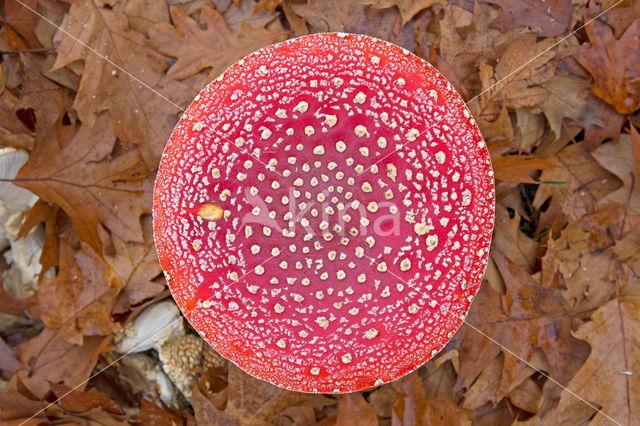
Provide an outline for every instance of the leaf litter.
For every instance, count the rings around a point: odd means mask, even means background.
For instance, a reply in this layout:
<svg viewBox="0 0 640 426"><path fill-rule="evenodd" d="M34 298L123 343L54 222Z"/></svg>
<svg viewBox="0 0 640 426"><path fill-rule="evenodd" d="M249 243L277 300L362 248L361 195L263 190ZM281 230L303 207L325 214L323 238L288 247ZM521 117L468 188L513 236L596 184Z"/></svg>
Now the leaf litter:
<svg viewBox="0 0 640 426"><path fill-rule="evenodd" d="M640 351L636 337L640 331L640 181L640 113L640 10L634 2L622 2L584 28L579 27L616 3L557 0L540 3L517 0L343 0L338 2L313 0L109 1L72 2L28 0L25 4L38 10L39 17L16 1L5 2L0 33L0 146L25 150L30 157L12 181L39 197L10 220L4 219L0 241L14 228L17 241L36 231L44 234L42 247L35 253L43 270L34 282L16 281L7 262L0 262L3 279L0 302L0 420L6 424L35 423L164 424L490 424L611 423L609 416L623 424L640 423ZM143 310L168 297L150 236L150 192L161 151L184 106L205 85L232 63L260 47L292 37L319 31L359 32L389 40L433 62L466 98L489 144L497 183L497 217L490 266L467 321L531 364L525 364L466 325L441 354L417 371L396 382L354 394L335 397L288 392L251 377L232 365L189 360L188 381L193 390L181 392L168 378L165 366L154 349L132 355L129 363L120 360L113 342ZM4 258L14 260L15 244L1 243ZM546 373L585 401L547 379ZM105 56L97 57L73 37ZM15 295L16 285L27 290ZM94 374L115 361L110 369Z"/></svg>

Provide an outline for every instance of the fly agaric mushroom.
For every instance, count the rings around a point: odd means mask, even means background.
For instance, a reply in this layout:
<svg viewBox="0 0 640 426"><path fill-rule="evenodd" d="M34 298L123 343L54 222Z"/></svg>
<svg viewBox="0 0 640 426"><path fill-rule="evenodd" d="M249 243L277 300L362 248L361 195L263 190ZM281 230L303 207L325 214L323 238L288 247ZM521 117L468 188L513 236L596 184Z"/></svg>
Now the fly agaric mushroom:
<svg viewBox="0 0 640 426"><path fill-rule="evenodd" d="M178 123L163 154L154 191L154 230L159 257L172 293L188 321L215 350L253 376L291 390L318 393L351 392L392 381L418 368L442 349L462 323L484 275L493 226L494 188L490 158L482 137L462 98L438 71L422 59L390 43L360 35L329 33L305 36L261 49L236 63L200 92Z"/></svg>

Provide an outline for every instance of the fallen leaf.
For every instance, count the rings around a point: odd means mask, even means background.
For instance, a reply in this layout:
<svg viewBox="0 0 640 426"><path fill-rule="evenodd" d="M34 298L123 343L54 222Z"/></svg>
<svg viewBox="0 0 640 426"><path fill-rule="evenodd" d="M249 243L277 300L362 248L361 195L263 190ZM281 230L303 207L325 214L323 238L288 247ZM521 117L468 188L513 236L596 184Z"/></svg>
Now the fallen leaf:
<svg viewBox="0 0 640 426"><path fill-rule="evenodd" d="M357 392L356 393L346 394L340 397L337 410L336 426L365 426L378 424L378 420L375 408L364 399L361 393Z"/></svg>
<svg viewBox="0 0 640 426"><path fill-rule="evenodd" d="M539 243L525 235L520 229L520 225L521 217L516 211L511 219L508 213L505 209L498 206L496 210L496 227L492 243L493 249L496 249L503 253L515 264L530 273L534 271Z"/></svg>
<svg viewBox="0 0 640 426"><path fill-rule="evenodd" d="M640 51L637 47L640 36L639 25L637 21L630 25L618 41L614 36L610 26L596 20L591 24L585 27L590 42L590 46L583 45L573 57L594 77L592 88L593 93L611 105L621 114L631 114L640 107Z"/></svg>
<svg viewBox="0 0 640 426"><path fill-rule="evenodd" d="M502 13L492 22L492 26L503 31L507 31L519 27L528 27L535 31L541 36L554 37L562 34L567 30L571 20L573 8L571 0L549 0L542 2L523 0L482 0L480 1L500 6Z"/></svg>
<svg viewBox="0 0 640 426"><path fill-rule="evenodd" d="M556 54L551 48L553 44L552 38L537 41L535 36L531 33L525 33L514 41L510 41L503 46L504 52L500 57L495 68L485 62L479 65L480 92L467 103L476 116L488 121L493 121L504 105L511 108L532 107L542 102L549 96L549 91L540 85L547 81L554 75L556 66L551 60Z"/></svg>
<svg viewBox="0 0 640 426"><path fill-rule="evenodd" d="M21 382L39 399L43 399L50 389L48 382L63 383L70 387L84 390L86 386L85 382L93 370L99 354L112 337L86 337L81 345L72 344L60 338L57 331L45 328L38 336L16 347L16 353L22 364L28 367L16 373Z"/></svg>
<svg viewBox="0 0 640 426"><path fill-rule="evenodd" d="M43 409L47 406L47 402L43 401L35 401L28 398L17 390L14 378L10 384L0 392L0 421L4 425L20 425L33 426L40 425L47 421L46 415Z"/></svg>
<svg viewBox="0 0 640 426"><path fill-rule="evenodd" d="M634 162L634 167L636 175L640 177L640 134L631 123L630 125L630 136L632 155Z"/></svg>
<svg viewBox="0 0 640 426"><path fill-rule="evenodd" d="M140 154L136 149L129 150L112 159L111 155L115 142L115 137L111 132L111 121L108 114L104 113L96 118L94 126L81 125L68 140L60 141L53 139L38 139L28 160L18 174L14 184L27 188L43 200L59 205L71 219L83 240L100 252L101 244L97 231L98 223L102 223L115 234L126 241L143 242L142 230L139 223L140 216L150 210L150 189L145 181L146 176L140 165Z"/></svg>
<svg viewBox="0 0 640 426"><path fill-rule="evenodd" d="M446 397L440 397L428 401L425 411L425 424L432 425L457 426L468 426L472 425L471 416L469 412L458 407L453 399Z"/></svg>
<svg viewBox="0 0 640 426"><path fill-rule="evenodd" d="M164 291L166 287L164 283L152 281L163 272L158 261L152 234L150 217L146 216L143 220L144 243L138 243L126 242L116 236L112 237L115 251L114 255L104 254L104 259L110 267L108 272L112 280L117 280L122 291L114 308L115 313L127 312L134 305L151 298Z"/></svg>
<svg viewBox="0 0 640 426"><path fill-rule="evenodd" d="M392 385L396 393L393 405L391 425L411 425L415 424L426 425L444 425L449 426L466 425L470 425L469 412L457 407L453 400L447 397L440 397L433 400L428 400L418 373L414 372L406 377L401 379Z"/></svg>
<svg viewBox="0 0 640 426"><path fill-rule="evenodd" d="M398 29L401 22L399 11L393 8L378 10L366 6L359 1L338 1L310 0L305 4L291 3L292 10L307 21L312 32L343 32L365 34L391 41L411 51L415 45L415 40L412 33L412 25L406 25Z"/></svg>
<svg viewBox="0 0 640 426"><path fill-rule="evenodd" d="M137 419L141 424L146 425L169 426L176 426L184 423L174 414L159 407L155 404L146 400L142 400L140 410Z"/></svg>
<svg viewBox="0 0 640 426"><path fill-rule="evenodd" d="M602 145L595 150L592 154L596 161L603 167L618 177L624 183L620 188L604 197L599 201L603 205L615 204L621 205L637 213L640 213L640 183L637 179L631 134L624 134L616 141L612 141Z"/></svg>
<svg viewBox="0 0 640 426"><path fill-rule="evenodd" d="M489 364L482 370L477 378L470 387L464 394L464 400L462 404L463 409L474 410L488 403L496 404L496 397L497 391L500 386L501 376L504 366L504 357L498 356L491 360Z"/></svg>
<svg viewBox="0 0 640 426"><path fill-rule="evenodd" d="M29 311L33 315L41 319L48 328L58 330L58 338L66 340L70 343L81 344L84 336L99 335L110 335L120 328L111 320L111 308L115 302L117 289L111 287L105 283L103 273L104 268L93 255L75 251L66 237L60 241L60 252L58 262L58 274L54 277L46 276L42 281L34 297L35 301ZM92 249L87 248L87 253Z"/></svg>
<svg viewBox="0 0 640 426"><path fill-rule="evenodd" d="M531 33L527 33L509 44L495 68L496 87L492 88L490 94L499 94L499 98L505 101L506 105L513 108L533 106L545 100L549 95L547 90L540 86L554 75L555 67L551 60L555 55L554 50L549 50L553 44L553 40L547 39L536 41L536 37Z"/></svg>
<svg viewBox="0 0 640 426"><path fill-rule="evenodd" d="M284 29L279 19L280 15L278 11L259 8L259 4L254 0L236 0L225 9L223 14L226 25L233 31L240 34L246 33L247 27L258 29L265 28L273 33L281 32L286 34L287 31ZM202 15L199 21L202 25ZM220 7L215 9L221 11Z"/></svg>
<svg viewBox="0 0 640 426"><path fill-rule="evenodd" d="M640 345L636 337L640 334L640 296L623 296L622 298L609 301L600 307L592 316L590 321L584 323L575 333L576 337L587 341L591 347L591 353L583 366L568 384L568 388L588 401L602 407L602 412L596 412L591 424L611 424L611 420L603 416L603 412L622 424L630 425L640 423L640 384L634 376L640 369ZM558 409L561 412L570 405L576 402L575 396L566 391L562 393ZM583 409L588 409L584 418L573 418L575 422L586 421L592 417L595 411L581 404Z"/></svg>
<svg viewBox="0 0 640 426"><path fill-rule="evenodd" d="M581 144L573 144L566 147L553 157L558 167L542 171L540 181L545 183L540 185L535 195L533 206L538 209L551 197L551 202L558 202L562 211L567 217L574 221L589 213L596 211L598 207L598 201L620 187L620 182L616 177L601 166L595 160L584 148Z"/></svg>
<svg viewBox="0 0 640 426"><path fill-rule="evenodd" d="M362 0L362 3L377 9L385 9L393 7L397 7L402 17L402 24L404 25L414 17L418 13L423 10L433 6L435 4L443 6L446 4L443 0Z"/></svg>
<svg viewBox="0 0 640 426"><path fill-rule="evenodd" d="M496 180L517 183L539 183L539 180L535 180L530 176L533 172L541 170L548 170L555 167L555 162L553 158L541 158L531 155L510 155L508 156L501 156L492 158L492 163L494 170Z"/></svg>
<svg viewBox="0 0 640 426"><path fill-rule="evenodd" d="M111 414L122 415L123 411L118 404L103 393L95 389L90 389L85 391L75 390L67 385L51 383L51 389L58 400L57 405L61 408L67 411L79 413L83 413L95 408L99 407L106 412Z"/></svg>
<svg viewBox="0 0 640 426"><path fill-rule="evenodd" d="M6 344L6 342L0 336L0 370L6 370L4 371L14 372L22 368L22 366L17 359L12 348Z"/></svg>
<svg viewBox="0 0 640 426"><path fill-rule="evenodd" d="M60 212L59 206L44 202L43 200L39 199L26 214L21 227L17 235L18 238L23 238L37 225L44 222L45 230L44 241L39 261L42 268L39 277L41 281L46 272L56 265L58 258L58 243L59 225L58 221Z"/></svg>
<svg viewBox="0 0 640 426"><path fill-rule="evenodd" d="M563 119L568 118L573 120L578 123L584 128L588 128L591 126L604 126L604 124L596 114L594 109L588 101L587 96L589 92L589 82L585 80L567 73L558 73L546 82L542 83L542 87L549 91L549 97L542 102L539 105L547 119L552 130L558 139L560 138Z"/></svg>
<svg viewBox="0 0 640 426"><path fill-rule="evenodd" d="M139 147L147 170L156 170L162 150L177 120L177 115L193 95L186 86L170 79L164 73L167 66L165 59L150 48L143 34L128 29L127 17L123 12L124 5L120 2L115 8L105 5L101 7L93 2L78 2L72 3L62 29L75 38L59 32L57 36L59 43L54 70L82 60L85 64L80 83L73 105L84 125L99 127L103 111L109 111L112 118L110 125L114 135L128 148ZM108 56L109 61L88 50L82 44L90 46L103 56Z"/></svg>
<svg viewBox="0 0 640 426"><path fill-rule="evenodd" d="M217 409L201 392L198 387L194 385L191 403L194 407L196 422L200 424L225 424L272 425L280 416L285 407L316 403L320 406L326 405L326 397L284 390L266 382L257 380L241 370L233 364L229 364L228 377L227 400L224 410Z"/></svg>
<svg viewBox="0 0 640 426"><path fill-rule="evenodd" d="M571 310L577 312L589 312L596 308L609 299L614 283L609 279L611 275L614 264L611 250L599 250L591 248L592 235L573 224L563 230L558 239L548 238L547 243L547 250L542 259L542 269L541 274L543 286L563 289L562 294Z"/></svg>
<svg viewBox="0 0 640 426"><path fill-rule="evenodd" d="M262 47L275 43L284 39L286 34L282 31L273 31L263 28L254 28L245 23L240 24L241 31L237 33L228 28L221 14L209 6L203 6L200 12L202 18L206 24L206 29L201 29L197 23L178 7L172 6L170 11L175 27L167 23L159 23L150 30L151 43L162 53L177 59L167 72L167 76L179 80L192 76L205 69L210 69L207 80L211 80L219 75L229 66L244 56Z"/></svg>
<svg viewBox="0 0 640 426"><path fill-rule="evenodd" d="M477 78L473 78L479 71L479 67L487 57L494 57L496 46L505 45L511 40L522 34L522 30L516 30L505 33L489 27L489 22L492 18L493 9L489 4L476 3L469 9L473 11L471 26L474 30L463 33L456 28L456 12L453 7L445 8L442 18L439 22L440 32L439 38L440 52L438 59L438 68L468 99L471 90L480 91L480 83Z"/></svg>
<svg viewBox="0 0 640 426"><path fill-rule="evenodd" d="M483 286L478 294L470 312L468 322L525 360L529 360L537 348L543 349L551 368L550 374L557 379L561 380L572 358L571 347L571 323L565 303L559 290L543 287L521 268L515 265L499 251L494 250L492 257L504 279L507 292L503 295L488 286ZM457 336L461 362L457 388L467 388L487 368L502 349L470 326L463 325ZM505 353L503 366L499 381L499 385L492 394L486 396L487 400L499 401L518 385L514 380L528 366L510 353Z"/></svg>
<svg viewBox="0 0 640 426"><path fill-rule="evenodd" d="M20 299L15 297L6 290L4 286L2 278L0 276L0 313L12 315L21 315L23 311L27 310L33 303L33 298L25 299Z"/></svg>
<svg viewBox="0 0 640 426"><path fill-rule="evenodd" d="M509 400L512 404L521 409L530 413L537 413L540 409L540 405L542 398L542 391L536 382L531 378L529 378L509 394Z"/></svg>

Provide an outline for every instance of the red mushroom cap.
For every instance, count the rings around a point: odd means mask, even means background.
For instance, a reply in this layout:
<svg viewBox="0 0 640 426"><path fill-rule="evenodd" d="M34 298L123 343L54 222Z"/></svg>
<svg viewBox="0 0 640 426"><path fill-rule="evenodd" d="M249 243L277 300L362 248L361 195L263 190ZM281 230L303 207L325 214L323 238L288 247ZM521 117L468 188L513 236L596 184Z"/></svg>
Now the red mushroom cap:
<svg viewBox="0 0 640 426"><path fill-rule="evenodd" d="M490 158L483 139L462 98L436 69L420 58L388 42L361 35L327 33L301 37L261 49L232 66L200 92L178 123L163 154L154 192L154 230L159 257L174 297L189 322L216 351L255 377L291 390L319 393L346 393L392 381L418 368L444 347L464 320L485 271L493 226L494 190Z"/></svg>

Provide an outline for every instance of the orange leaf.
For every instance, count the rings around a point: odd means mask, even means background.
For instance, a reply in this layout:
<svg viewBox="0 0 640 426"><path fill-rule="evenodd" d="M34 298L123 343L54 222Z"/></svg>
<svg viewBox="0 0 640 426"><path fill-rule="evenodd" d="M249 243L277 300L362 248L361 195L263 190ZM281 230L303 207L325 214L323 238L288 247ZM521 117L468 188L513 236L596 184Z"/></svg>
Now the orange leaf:
<svg viewBox="0 0 640 426"><path fill-rule="evenodd" d="M515 183L540 183L529 176L532 172L540 170L546 170L555 167L555 161L551 158L541 158L530 155L514 155L510 156L493 158L492 161L496 179L503 181Z"/></svg>

